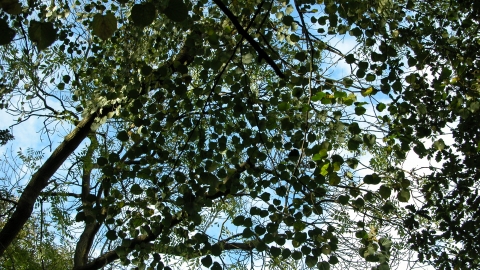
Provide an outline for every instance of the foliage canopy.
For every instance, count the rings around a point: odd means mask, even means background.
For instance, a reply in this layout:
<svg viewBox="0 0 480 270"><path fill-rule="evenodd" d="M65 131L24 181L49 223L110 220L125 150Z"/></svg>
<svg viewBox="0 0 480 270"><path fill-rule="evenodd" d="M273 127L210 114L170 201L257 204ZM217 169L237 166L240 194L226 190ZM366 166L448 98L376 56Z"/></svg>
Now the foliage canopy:
<svg viewBox="0 0 480 270"><path fill-rule="evenodd" d="M31 149L3 159L0 200L6 212L2 217L0 236L0 256L8 254L34 223L33 217L47 215L45 232L59 231L50 241L74 246L73 269L99 269L108 265L171 268L180 262L191 267L246 269L263 264L271 268L359 269L369 265L375 269L406 268L404 259L432 265L439 269L479 268L480 244L480 200L478 196L480 130L477 117L480 107L479 34L480 8L471 1L353 0L323 0L265 1L260 0L136 1L37 1L1 0L0 27L1 60L0 109L18 119L11 130L0 130L0 144L14 139L15 131L34 120L52 151ZM404 163L415 156L430 161L427 172L423 168L405 169ZM26 244L12 254L16 256L28 249ZM50 245L51 254L59 254L58 247ZM342 46L341 39L352 46Z"/></svg>

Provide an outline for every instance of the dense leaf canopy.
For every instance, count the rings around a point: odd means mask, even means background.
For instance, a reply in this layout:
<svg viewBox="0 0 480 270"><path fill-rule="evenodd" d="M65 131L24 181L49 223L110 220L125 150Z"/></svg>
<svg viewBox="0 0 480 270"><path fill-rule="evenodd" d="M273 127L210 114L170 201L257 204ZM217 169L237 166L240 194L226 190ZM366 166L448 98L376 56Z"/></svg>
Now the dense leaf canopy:
<svg viewBox="0 0 480 270"><path fill-rule="evenodd" d="M103 267L246 269L264 265L268 268L403 269L429 265L439 269L472 269L480 267L480 199L478 195L480 154L480 129L477 117L480 107L479 6L470 1L354 0L323 0L264 1L260 0L66 1L37 1L1 0L0 23L1 38L0 95L3 115L10 115L16 122L0 131L0 144L14 144L23 127L33 124L40 135L29 139L43 142L39 148L3 153L0 193L1 208L0 262L13 264L33 249L44 250L37 261L58 261L59 265L79 269L99 269ZM30 231L43 235L38 246L24 234ZM429 163L427 167L409 166L413 159ZM60 252L61 246L75 249L69 264L69 252Z"/></svg>

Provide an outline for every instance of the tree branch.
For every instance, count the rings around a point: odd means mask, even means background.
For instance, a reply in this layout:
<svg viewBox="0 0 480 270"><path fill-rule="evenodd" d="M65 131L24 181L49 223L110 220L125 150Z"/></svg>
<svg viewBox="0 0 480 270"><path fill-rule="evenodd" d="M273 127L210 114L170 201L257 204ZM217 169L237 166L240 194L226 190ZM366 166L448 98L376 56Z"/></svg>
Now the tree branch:
<svg viewBox="0 0 480 270"><path fill-rule="evenodd" d="M177 217L185 215L174 215L170 224L167 228L162 224L155 230L155 234L149 229L147 234L141 235L135 238L131 239L131 243L126 249L133 249L138 244L144 243L145 244L155 240L158 236L162 234L164 230L169 229L179 224L183 219ZM74 270L99 269L119 258L119 257L115 250L110 250L89 263L82 265L78 265L74 267ZM223 246L225 250L239 249L250 250L254 248L253 242L243 243L225 243L225 240L220 242ZM225 179L224 182L228 182L236 176L249 168L253 168L255 166L249 158L248 160L241 164L239 164L235 173ZM213 200L228 195L230 191L230 188L225 191L218 191L213 194L204 194L204 197ZM165 250L169 250L168 246Z"/></svg>
<svg viewBox="0 0 480 270"><path fill-rule="evenodd" d="M48 181L63 163L88 135L91 130L91 126L97 116L101 117L105 116L108 110L103 109L103 113L95 113L89 115L81 121L79 123L70 134L67 135L64 140L55 150L51 155L32 177L19 199L16 209L3 228L0 233L0 256L2 256L6 249L16 237L31 215L34 207L35 202L39 196L41 191L48 185Z"/></svg>
<svg viewBox="0 0 480 270"><path fill-rule="evenodd" d="M94 113L87 116L79 122L72 132L66 136L64 140L55 150L47 160L32 177L19 199L17 206L14 212L0 232L0 258L7 248L13 241L25 224L31 215L33 210L35 201L37 200L42 190L48 185L48 181L68 157L72 154L91 131L91 127L97 117L100 118L115 110L114 106L101 107ZM194 58L194 47L190 42L186 42L175 59L185 65L190 64ZM163 80L159 79L143 85L139 94L146 94ZM174 61L169 61L160 68L168 68L170 74L175 73ZM158 69L154 71L155 76L159 74Z"/></svg>
<svg viewBox="0 0 480 270"><path fill-rule="evenodd" d="M80 194L69 192L41 192L40 195L43 196L47 197L50 196L67 196L76 198L80 198L81 196Z"/></svg>
<svg viewBox="0 0 480 270"><path fill-rule="evenodd" d="M285 76L277 65L269 55L261 47L245 29L241 26L236 17L223 3L221 0L212 0L223 12L230 20L237 30L251 45L258 53L259 57L265 59L270 66L280 78L285 78Z"/></svg>
<svg viewBox="0 0 480 270"><path fill-rule="evenodd" d="M99 269L114 261L120 257L116 252L116 250L112 250L105 253L99 257L95 259L89 263L78 267L74 267L73 270ZM130 244L126 249L134 249L136 245L143 243L147 243L154 240L163 232L165 228L163 224L161 224L155 234L151 233L138 236L132 239ZM175 216L174 216L168 228L174 227L182 221Z"/></svg>

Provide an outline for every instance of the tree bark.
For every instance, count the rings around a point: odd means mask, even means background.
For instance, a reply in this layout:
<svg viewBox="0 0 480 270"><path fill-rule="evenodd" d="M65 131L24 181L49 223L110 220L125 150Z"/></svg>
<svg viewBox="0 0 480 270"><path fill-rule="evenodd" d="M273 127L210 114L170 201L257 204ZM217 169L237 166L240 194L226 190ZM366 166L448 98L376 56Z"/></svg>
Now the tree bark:
<svg viewBox="0 0 480 270"><path fill-rule="evenodd" d="M80 144L88 135L91 130L91 126L97 116L101 117L106 114L108 110L104 108L102 114L93 113L89 115L81 121L77 125L72 132L66 136L63 142L58 146L47 160L32 177L19 199L16 209L3 228L0 232L0 258L6 249L16 237L23 227L31 215L35 202L38 198L41 192L48 184L49 180L63 163L77 148Z"/></svg>
<svg viewBox="0 0 480 270"><path fill-rule="evenodd" d="M81 200L85 215L85 217L91 219L92 221L88 223L86 221L85 227L77 243L74 255L74 267L81 266L88 262L88 255L92 246L94 238L99 229L100 229L101 223L97 221L92 209L94 202L90 200L91 176L92 168L91 164L93 163L92 157L98 146L98 142L95 135L89 137L91 142L85 155L84 159L82 181ZM97 204L99 204L101 193L100 191L96 197Z"/></svg>

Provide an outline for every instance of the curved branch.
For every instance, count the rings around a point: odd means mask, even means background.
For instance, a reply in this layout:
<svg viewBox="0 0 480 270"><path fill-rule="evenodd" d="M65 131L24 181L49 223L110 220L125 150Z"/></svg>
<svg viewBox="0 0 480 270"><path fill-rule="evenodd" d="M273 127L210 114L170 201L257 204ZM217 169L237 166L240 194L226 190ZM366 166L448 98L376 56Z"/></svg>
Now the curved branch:
<svg viewBox="0 0 480 270"><path fill-rule="evenodd" d="M3 228L0 233L0 257L4 253L7 248L18 234L31 215L34 207L35 202L44 188L48 185L48 181L63 163L77 148L83 140L87 137L91 130L91 126L97 116L104 117L108 110L104 110L104 112L91 114L81 121L79 123L70 134L67 135L64 140L55 150L51 155L32 177L19 199L16 209Z"/></svg>

